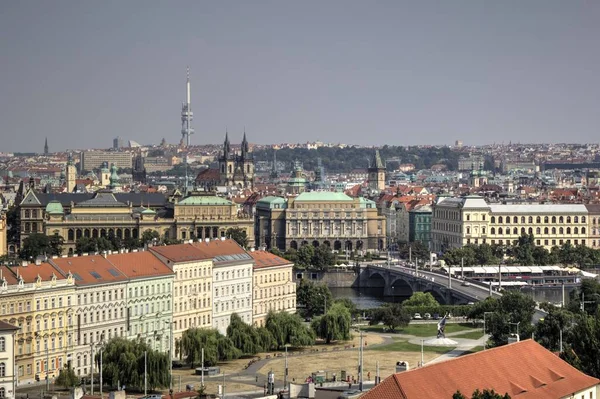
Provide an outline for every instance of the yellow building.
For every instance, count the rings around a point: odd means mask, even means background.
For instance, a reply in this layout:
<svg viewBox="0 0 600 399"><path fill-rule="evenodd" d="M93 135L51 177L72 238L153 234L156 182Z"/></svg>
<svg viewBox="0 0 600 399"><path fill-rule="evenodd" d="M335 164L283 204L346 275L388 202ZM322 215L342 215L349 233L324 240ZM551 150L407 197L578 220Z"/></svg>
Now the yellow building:
<svg viewBox="0 0 600 399"><path fill-rule="evenodd" d="M6 215L4 214L0 214L0 256L3 256L7 254L7 232Z"/></svg>
<svg viewBox="0 0 600 399"><path fill-rule="evenodd" d="M34 372L34 380L44 381L47 375L51 380L57 376L59 372L70 360L70 351L73 347L72 342L74 331L73 316L74 318L73 298L75 291L74 280L72 274L64 278L50 263L39 262L21 266L13 268L24 281L25 285L31 286L33 290L32 311L32 325L34 333L32 344Z"/></svg>
<svg viewBox="0 0 600 399"><path fill-rule="evenodd" d="M287 260L279 257L267 251L250 251L249 253L255 262L253 269L253 324L260 327L264 326L268 312L272 310L273 312L285 311L289 313L296 313L296 285L292 280L293 264Z"/></svg>
<svg viewBox="0 0 600 399"><path fill-rule="evenodd" d="M184 331L191 327L208 328L212 327L212 269L213 265L212 258L206 256L191 244L180 244L176 245L151 247L150 251L176 273L173 282L173 337L176 341L180 340Z"/></svg>
<svg viewBox="0 0 600 399"><path fill-rule="evenodd" d="M35 381L35 374L33 357L35 348L34 343L33 299L34 291L34 287L30 284L26 284L22 277L16 273L13 269L6 266L0 266L0 319L5 322L19 327L15 339L15 359L17 370L17 384L29 383Z"/></svg>
<svg viewBox="0 0 600 399"><path fill-rule="evenodd" d="M454 248L458 248L468 244L486 244L514 245L522 234L533 234L536 245L550 249L554 246L560 246L566 243L574 245L589 245L588 211L585 205L575 204L488 204L481 196L471 195L466 197L454 198L439 198L433 209L431 232L432 251L441 252Z"/></svg>

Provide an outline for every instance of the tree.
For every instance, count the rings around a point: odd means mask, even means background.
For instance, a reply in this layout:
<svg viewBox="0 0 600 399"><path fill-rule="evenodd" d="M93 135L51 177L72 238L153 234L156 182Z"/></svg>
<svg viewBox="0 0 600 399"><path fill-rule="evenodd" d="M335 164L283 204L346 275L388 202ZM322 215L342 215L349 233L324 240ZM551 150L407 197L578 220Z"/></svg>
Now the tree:
<svg viewBox="0 0 600 399"><path fill-rule="evenodd" d="M299 316L295 314L290 314L284 311L277 313L270 311L267 316L265 327L272 335L277 348L283 348L287 343L295 347L301 347L314 344L315 339L314 332L304 324Z"/></svg>
<svg viewBox="0 0 600 399"><path fill-rule="evenodd" d="M315 248L311 245L303 245L297 252L297 265L298 265L304 268L308 268L311 266L313 258L315 254Z"/></svg>
<svg viewBox="0 0 600 399"><path fill-rule="evenodd" d="M570 298L568 308L571 312L576 313L580 312L583 308L589 315L594 315L600 303L600 282L592 279L583 279L580 287L570 293ZM584 306L581 306L583 302Z"/></svg>
<svg viewBox="0 0 600 399"><path fill-rule="evenodd" d="M261 338L255 328L243 322L237 313L233 313L230 318L230 323L227 329L227 336L232 342L234 346L241 351L242 355L252 355L265 350L261 346Z"/></svg>
<svg viewBox="0 0 600 399"><path fill-rule="evenodd" d="M477 389L472 393L471 399L511 399L507 392L503 395L496 393L493 389L491 390L486 389L482 392ZM458 391L452 396L452 399L469 399Z"/></svg>
<svg viewBox="0 0 600 399"><path fill-rule="evenodd" d="M438 302L433 296L430 292L424 293L426 292L415 292L409 299L403 302L403 306L410 306L431 307L435 307L440 306Z"/></svg>
<svg viewBox="0 0 600 399"><path fill-rule="evenodd" d="M572 324L575 319L575 315L571 312L565 309L559 308L550 304L542 304L541 306L548 314L535 325L535 340L549 350L555 352L560 352L562 348L560 348L561 332L563 341L564 342L568 341L572 328Z"/></svg>
<svg viewBox="0 0 600 399"><path fill-rule="evenodd" d="M303 312L306 317L313 317L314 315L323 314L325 311L326 304L333 305L333 297L328 287L324 284L316 284L308 280L302 279L297 289L296 295L298 305L303 306Z"/></svg>
<svg viewBox="0 0 600 399"><path fill-rule="evenodd" d="M351 317L355 317L355 316L359 315L359 311L355 303L353 302L348 298L338 298L340 299L335 299L334 303L336 304L340 304L347 308L350 313Z"/></svg>
<svg viewBox="0 0 600 399"><path fill-rule="evenodd" d="M408 325L411 319L411 316L405 308L400 304L387 304L379 308L378 308L373 311L373 316L369 324L372 325L376 325L382 322L393 332L398 327L404 327Z"/></svg>
<svg viewBox="0 0 600 399"><path fill-rule="evenodd" d="M598 353L600 353L600 309L592 317L584 313L574 315L574 323L564 345L564 349L560 357L584 373L597 378L600 378L600 364L598 361Z"/></svg>
<svg viewBox="0 0 600 399"><path fill-rule="evenodd" d="M331 341L344 340L350 339L351 316L347 308L342 303L335 303L328 310L326 314L312 321L311 326L319 338L325 339L327 344L331 343Z"/></svg>
<svg viewBox="0 0 600 399"><path fill-rule="evenodd" d="M20 257L23 259L29 259L36 258L41 255L54 256L59 256L62 252L62 237L58 238L54 237L49 237L44 234L38 233L32 233L23 241L23 245L20 252Z"/></svg>
<svg viewBox="0 0 600 399"><path fill-rule="evenodd" d="M238 243L241 247L246 248L247 248L248 244L248 239L247 234L245 229L240 229L242 228L234 227L236 228L231 228L227 229L226 234L226 236L232 239Z"/></svg>
<svg viewBox="0 0 600 399"><path fill-rule="evenodd" d="M312 267L316 270L326 270L335 263L335 256L332 252L329 246L325 245L320 245L314 249L314 253L311 261Z"/></svg>
<svg viewBox="0 0 600 399"><path fill-rule="evenodd" d="M146 245L152 243L155 239L157 242L160 238L160 235L158 231L154 230L145 230L142 234L141 240L142 244Z"/></svg>
<svg viewBox="0 0 600 399"><path fill-rule="evenodd" d="M204 348L204 366L212 366L216 365L218 361L236 359L242 355L241 350L237 349L229 337L224 336L214 329L209 329L191 328L183 332L181 343L181 352L185 354L187 362L193 367L201 361L201 349Z"/></svg>
<svg viewBox="0 0 600 399"><path fill-rule="evenodd" d="M66 365L64 368L60 370L59 374L55 381L55 385L63 386L66 389L73 387L78 385L79 379L74 370Z"/></svg>
<svg viewBox="0 0 600 399"><path fill-rule="evenodd" d="M118 383L140 390L144 388L144 351L147 355L147 381L148 387L152 390L169 386L170 380L169 371L169 362L168 355L151 349L146 343L140 340L130 340L118 337L108 341L103 350L103 374L104 380L111 386L116 387ZM99 355L96 355L96 362L99 362Z"/></svg>
<svg viewBox="0 0 600 399"><path fill-rule="evenodd" d="M77 238L76 243L75 252L80 256L84 253L93 253L97 251L97 249L96 240L92 238L86 237L82 237L78 239Z"/></svg>

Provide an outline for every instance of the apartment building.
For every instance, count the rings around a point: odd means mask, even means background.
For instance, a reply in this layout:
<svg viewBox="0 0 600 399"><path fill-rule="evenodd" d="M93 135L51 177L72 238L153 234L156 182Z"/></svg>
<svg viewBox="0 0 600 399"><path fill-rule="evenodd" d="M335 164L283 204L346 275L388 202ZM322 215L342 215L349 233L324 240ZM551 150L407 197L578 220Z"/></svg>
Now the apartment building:
<svg viewBox="0 0 600 399"><path fill-rule="evenodd" d="M253 324L262 328L265 324L267 315L269 311L279 312L284 311L291 313L296 313L296 285L292 280L293 264L287 260L266 251L252 251L248 253L253 259L255 263L253 269Z"/></svg>
<svg viewBox="0 0 600 399"><path fill-rule="evenodd" d="M105 162L109 165L113 164L120 169L132 169L132 153L127 152L103 151L83 151L80 156L80 171L92 171L101 168Z"/></svg>
<svg viewBox="0 0 600 399"><path fill-rule="evenodd" d="M150 252L174 272L173 289L173 336L176 341L180 340L184 331L193 327L205 328L212 327L212 288L213 270L212 259L190 244L180 244L167 246L155 246L150 248Z"/></svg>
<svg viewBox="0 0 600 399"><path fill-rule="evenodd" d="M440 252L470 244L479 244L486 243L490 244L509 245L515 244L520 236L524 234L533 234L535 238L535 244L550 249L554 246L559 246L568 243L575 245L589 245L588 211L585 205L571 204L488 204L481 196L471 195L466 197L454 198L441 197L433 206L431 234L432 246L433 251Z"/></svg>
<svg viewBox="0 0 600 399"><path fill-rule="evenodd" d="M196 248L208 259L212 259L213 265L213 305L212 312L213 328L217 329L220 333L225 334L230 322L231 315L236 312L246 324L252 324L252 276L254 261L250 255L232 239L218 239L199 242L191 244Z"/></svg>
<svg viewBox="0 0 600 399"><path fill-rule="evenodd" d="M150 348L163 352L171 350L172 303L174 271L150 252L136 252L132 253L113 254L108 255L106 259L128 278L126 294L127 301L126 306L127 311L125 335L130 339L142 339L146 341ZM111 332L109 328L106 338L111 339Z"/></svg>
<svg viewBox="0 0 600 399"><path fill-rule="evenodd" d="M0 398L6 398L11 399L16 397L16 387L15 362L14 344L15 340L15 335L19 328L19 327L0 321Z"/></svg>

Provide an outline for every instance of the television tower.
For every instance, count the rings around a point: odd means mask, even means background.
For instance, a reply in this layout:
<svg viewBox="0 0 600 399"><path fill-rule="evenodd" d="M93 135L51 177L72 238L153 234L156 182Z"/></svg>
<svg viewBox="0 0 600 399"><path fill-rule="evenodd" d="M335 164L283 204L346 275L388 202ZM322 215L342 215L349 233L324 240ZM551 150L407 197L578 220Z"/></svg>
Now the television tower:
<svg viewBox="0 0 600 399"><path fill-rule="evenodd" d="M190 76L189 67L187 67L186 99L186 100L182 105L181 117L182 125L181 134L182 132L182 143L185 143L188 148L190 144L190 135L194 134L194 130L191 125L193 118L193 113L191 107L191 91Z"/></svg>

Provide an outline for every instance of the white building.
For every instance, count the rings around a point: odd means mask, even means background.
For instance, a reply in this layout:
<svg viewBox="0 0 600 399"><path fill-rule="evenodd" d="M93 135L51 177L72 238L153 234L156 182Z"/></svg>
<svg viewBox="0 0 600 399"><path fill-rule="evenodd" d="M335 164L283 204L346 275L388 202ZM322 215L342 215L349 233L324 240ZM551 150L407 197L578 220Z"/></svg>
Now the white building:
<svg viewBox="0 0 600 399"><path fill-rule="evenodd" d="M236 313L246 324L252 324L252 279L254 260L249 254L233 240L218 240L199 242L192 244L202 252L213 260L213 327L225 335L230 322L231 314Z"/></svg>
<svg viewBox="0 0 600 399"><path fill-rule="evenodd" d="M0 398L15 398L16 379L15 368L14 336L19 327L0 321Z"/></svg>

